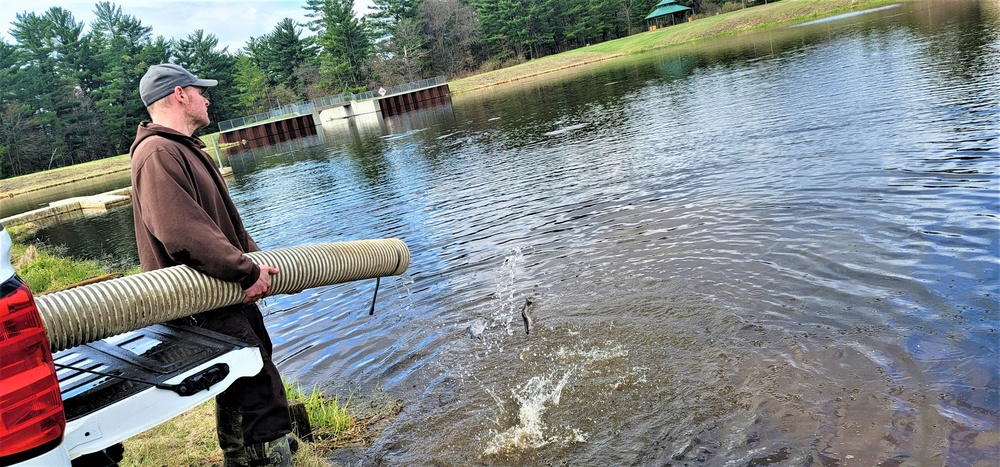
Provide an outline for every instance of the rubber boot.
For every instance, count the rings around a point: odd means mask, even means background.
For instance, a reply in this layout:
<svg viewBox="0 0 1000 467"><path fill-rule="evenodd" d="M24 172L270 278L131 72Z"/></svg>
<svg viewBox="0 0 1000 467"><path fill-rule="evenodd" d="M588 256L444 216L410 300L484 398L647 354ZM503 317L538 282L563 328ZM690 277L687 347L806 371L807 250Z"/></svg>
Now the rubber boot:
<svg viewBox="0 0 1000 467"><path fill-rule="evenodd" d="M249 457L244 445L242 425L242 410L238 407L220 405L217 402L216 407L217 432L219 444L224 453L223 467L249 467Z"/></svg>
<svg viewBox="0 0 1000 467"><path fill-rule="evenodd" d="M292 467L290 447L286 435L282 435L278 438L268 442L252 444L247 446L246 450L249 457L249 461L250 467Z"/></svg>

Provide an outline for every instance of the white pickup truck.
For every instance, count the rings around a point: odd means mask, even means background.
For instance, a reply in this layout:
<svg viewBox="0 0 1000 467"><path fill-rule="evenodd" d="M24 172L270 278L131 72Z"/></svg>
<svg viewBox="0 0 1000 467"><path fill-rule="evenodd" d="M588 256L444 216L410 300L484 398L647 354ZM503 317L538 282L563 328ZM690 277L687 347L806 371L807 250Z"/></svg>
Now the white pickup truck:
<svg viewBox="0 0 1000 467"><path fill-rule="evenodd" d="M115 466L122 457L121 443L128 438L164 422L193 408L224 390L237 378L256 374L262 365L259 349L223 335L195 328L158 324L51 354L50 344L30 290L17 275L10 262L11 238L0 224L0 466Z"/></svg>

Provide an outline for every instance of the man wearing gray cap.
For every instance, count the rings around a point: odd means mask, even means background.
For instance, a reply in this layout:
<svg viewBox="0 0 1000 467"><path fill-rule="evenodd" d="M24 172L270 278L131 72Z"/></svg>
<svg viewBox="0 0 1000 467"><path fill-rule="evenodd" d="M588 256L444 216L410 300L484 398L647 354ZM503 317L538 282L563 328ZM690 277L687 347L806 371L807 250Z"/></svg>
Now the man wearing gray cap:
<svg viewBox="0 0 1000 467"><path fill-rule="evenodd" d="M272 346L256 301L267 296L271 285L270 275L279 273L276 267L254 264L244 253L260 249L247 232L220 173L204 149L205 144L192 134L209 124L207 90L219 84L216 80L200 79L180 66L173 64L152 65L139 82L140 96L152 120L141 123L130 151L135 229L141 269L147 271L183 264L217 279L239 283L245 292L243 303L194 315L183 322L231 336L258 346L265 365L258 375L238 379L217 398L217 428L225 466L291 466L291 455L286 434L291 431L288 403L280 376L271 358Z"/></svg>

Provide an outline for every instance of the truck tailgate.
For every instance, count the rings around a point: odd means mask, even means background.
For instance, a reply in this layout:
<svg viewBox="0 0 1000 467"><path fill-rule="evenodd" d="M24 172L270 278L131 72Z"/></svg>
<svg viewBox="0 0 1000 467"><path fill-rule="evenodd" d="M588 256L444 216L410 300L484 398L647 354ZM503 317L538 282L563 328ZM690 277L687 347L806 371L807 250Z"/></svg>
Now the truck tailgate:
<svg viewBox="0 0 1000 467"><path fill-rule="evenodd" d="M88 344L67 349L54 355L67 421L65 443L71 458L106 448L166 421L204 402L228 387L237 378L256 374L262 366L259 350L248 344L220 334L194 327L158 324ZM173 390L157 388L157 384L176 385L186 381L190 383L193 375L203 375L197 380L220 379L205 390L190 389L198 385L187 384L190 395L181 395Z"/></svg>

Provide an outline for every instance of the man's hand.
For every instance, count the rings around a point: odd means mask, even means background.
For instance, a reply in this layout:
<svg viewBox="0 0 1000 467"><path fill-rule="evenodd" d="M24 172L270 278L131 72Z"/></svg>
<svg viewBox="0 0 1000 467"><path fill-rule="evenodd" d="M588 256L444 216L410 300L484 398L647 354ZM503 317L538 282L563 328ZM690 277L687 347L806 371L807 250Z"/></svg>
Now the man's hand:
<svg viewBox="0 0 1000 467"><path fill-rule="evenodd" d="M244 291L245 293L244 303L252 303L267 296L271 287L271 283L270 274L276 274L280 271L275 267L264 265L259 265L260 275L254 284L249 288Z"/></svg>

